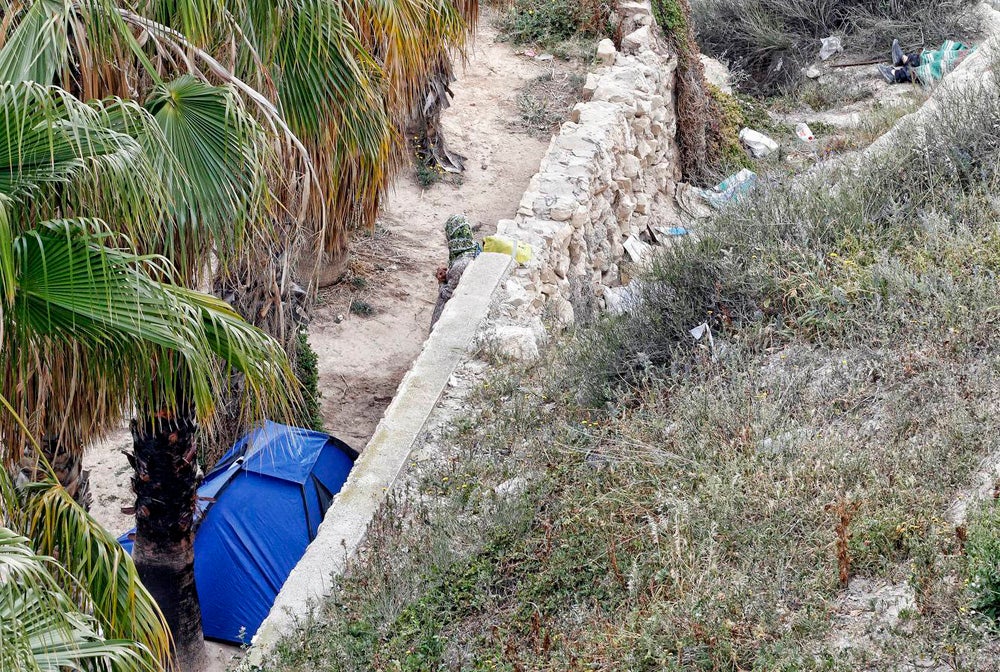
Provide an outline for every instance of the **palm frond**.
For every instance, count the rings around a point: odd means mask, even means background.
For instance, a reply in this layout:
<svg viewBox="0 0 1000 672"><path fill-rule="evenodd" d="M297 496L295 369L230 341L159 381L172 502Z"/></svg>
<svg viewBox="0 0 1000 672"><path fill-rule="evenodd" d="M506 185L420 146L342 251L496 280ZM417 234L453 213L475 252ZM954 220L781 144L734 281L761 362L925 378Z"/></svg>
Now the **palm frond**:
<svg viewBox="0 0 1000 672"><path fill-rule="evenodd" d="M53 559L37 553L31 548L29 540L4 526L0 526L0 574L4 579L0 585L0 669L30 672L61 672L67 669L90 670L111 670L117 672L154 672L162 669L151 651L138 642L105 638L100 623L83 609L66 593L57 577L66 573Z"/></svg>
<svg viewBox="0 0 1000 672"><path fill-rule="evenodd" d="M52 478L44 482L24 484L20 504L25 533L37 553L58 558L60 563L74 580L63 588L78 600L86 600L91 606L104 634L110 638L139 642L159 659L167 660L170 650L169 631L160 610L141 582L131 558L112 535L101 526Z"/></svg>
<svg viewBox="0 0 1000 672"><path fill-rule="evenodd" d="M24 12L0 50L0 81L9 83L34 82L45 85L53 83L57 72L65 68L69 57L67 27L72 5L66 0L36 0Z"/></svg>
<svg viewBox="0 0 1000 672"><path fill-rule="evenodd" d="M203 263L205 250L213 247L223 264L233 256L243 241L249 224L262 230L268 226L266 169L271 161L263 129L246 111L231 89L210 85L186 75L154 89L144 105L156 120L164 138L166 152L157 152L150 157L159 163L159 172L171 197L171 226L181 229L172 236L177 239L204 240L192 246ZM182 267L190 265L174 258Z"/></svg>

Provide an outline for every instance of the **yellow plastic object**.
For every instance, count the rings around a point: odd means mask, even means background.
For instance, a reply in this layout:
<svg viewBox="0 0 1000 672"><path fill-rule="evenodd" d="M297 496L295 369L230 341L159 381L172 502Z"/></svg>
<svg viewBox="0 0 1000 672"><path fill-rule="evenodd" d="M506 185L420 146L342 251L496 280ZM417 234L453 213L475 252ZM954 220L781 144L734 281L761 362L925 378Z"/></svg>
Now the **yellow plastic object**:
<svg viewBox="0 0 1000 672"><path fill-rule="evenodd" d="M520 264L524 264L531 260L532 256L532 250L531 245L506 236L492 235L485 238L483 242L483 250L487 252L491 252L510 255Z"/></svg>

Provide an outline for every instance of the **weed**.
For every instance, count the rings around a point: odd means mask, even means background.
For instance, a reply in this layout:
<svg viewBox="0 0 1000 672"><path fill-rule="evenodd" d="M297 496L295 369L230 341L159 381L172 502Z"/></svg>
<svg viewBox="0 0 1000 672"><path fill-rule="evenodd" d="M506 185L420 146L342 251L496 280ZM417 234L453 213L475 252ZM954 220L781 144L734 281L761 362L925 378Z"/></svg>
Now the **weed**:
<svg viewBox="0 0 1000 672"><path fill-rule="evenodd" d="M967 559L966 575L970 592L972 596L972 608L995 623L1000 617L1000 504L994 499L985 504L973 518L968 527L968 535L965 547Z"/></svg>
<svg viewBox="0 0 1000 672"><path fill-rule="evenodd" d="M362 317L369 317L375 314L375 308L365 300L355 298L351 300L350 307L350 313Z"/></svg>
<svg viewBox="0 0 1000 672"><path fill-rule="evenodd" d="M547 139L564 120L577 101L584 81L582 75L576 72L560 73L550 72L535 78L527 83L522 91L517 94L516 103L519 120L517 126L532 135Z"/></svg>
<svg viewBox="0 0 1000 672"><path fill-rule="evenodd" d="M517 43L527 43L551 46L581 36L606 36L611 34L610 19L613 5L599 0L515 0L501 17L499 25L501 39Z"/></svg>
<svg viewBox="0 0 1000 672"><path fill-rule="evenodd" d="M419 160L415 162L415 174L418 182L422 188L426 189L443 180L446 175L444 169L437 166L429 166Z"/></svg>
<svg viewBox="0 0 1000 672"><path fill-rule="evenodd" d="M851 574L851 558L849 550L850 530L851 523L860 506L859 502L847 502L841 498L836 503L828 504L824 509L834 514L837 520L835 527L836 539L836 552L840 586L847 587Z"/></svg>
<svg viewBox="0 0 1000 672"><path fill-rule="evenodd" d="M309 343L306 330L302 329L297 336L295 367L295 373L302 387L305 406L300 422L304 426L319 431L323 431L324 426L320 405L321 394L319 390L318 359L317 355Z"/></svg>

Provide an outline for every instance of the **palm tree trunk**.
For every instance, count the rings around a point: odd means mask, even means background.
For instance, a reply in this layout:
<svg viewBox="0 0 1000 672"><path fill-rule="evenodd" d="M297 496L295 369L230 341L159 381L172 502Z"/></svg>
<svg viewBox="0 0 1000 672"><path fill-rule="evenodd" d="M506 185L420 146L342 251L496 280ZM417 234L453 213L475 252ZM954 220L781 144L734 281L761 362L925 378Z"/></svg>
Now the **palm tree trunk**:
<svg viewBox="0 0 1000 672"><path fill-rule="evenodd" d="M417 156L420 161L429 168L439 168L451 173L461 173L464 169L465 157L449 149L440 125L441 113L450 106L450 98L454 96L449 84L455 79L452 64L447 52L442 50L434 71L429 75L422 99L417 103L418 116L411 125L410 136L415 138Z"/></svg>
<svg viewBox="0 0 1000 672"><path fill-rule="evenodd" d="M71 497L88 512L92 501L89 485L89 471L83 470L83 447L75 443L68 443L54 435L45 435L40 442L42 453L52 468L59 482ZM19 464L21 477L34 482L42 480L47 477L47 471L39 468L38 460L34 450L29 444L25 446Z"/></svg>
<svg viewBox="0 0 1000 672"><path fill-rule="evenodd" d="M133 556L140 578L159 605L171 630L178 669L193 672L199 669L204 659L204 645L200 608L194 574L194 519L198 482L198 471L196 438L197 428L192 407L181 404L178 411L145 413L132 422L133 452L129 459L134 469L133 486L136 496L136 533Z"/></svg>

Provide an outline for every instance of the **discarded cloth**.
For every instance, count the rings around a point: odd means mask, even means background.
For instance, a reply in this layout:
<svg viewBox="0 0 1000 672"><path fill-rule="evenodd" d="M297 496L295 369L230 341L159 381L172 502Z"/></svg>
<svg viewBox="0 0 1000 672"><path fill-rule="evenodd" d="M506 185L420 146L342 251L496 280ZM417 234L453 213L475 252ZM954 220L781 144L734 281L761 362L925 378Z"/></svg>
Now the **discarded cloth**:
<svg viewBox="0 0 1000 672"><path fill-rule="evenodd" d="M757 181L757 174L747 169L743 169L737 173L728 177L711 190L704 189L700 190L701 194L710 205L717 208L731 202L737 201L744 195L750 191Z"/></svg>
<svg viewBox="0 0 1000 672"><path fill-rule="evenodd" d="M511 255L517 263L524 264L531 260L532 256L532 248L528 244L506 236L492 235L485 238L483 244L483 251Z"/></svg>

